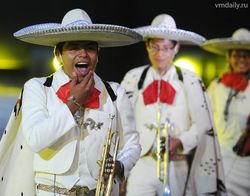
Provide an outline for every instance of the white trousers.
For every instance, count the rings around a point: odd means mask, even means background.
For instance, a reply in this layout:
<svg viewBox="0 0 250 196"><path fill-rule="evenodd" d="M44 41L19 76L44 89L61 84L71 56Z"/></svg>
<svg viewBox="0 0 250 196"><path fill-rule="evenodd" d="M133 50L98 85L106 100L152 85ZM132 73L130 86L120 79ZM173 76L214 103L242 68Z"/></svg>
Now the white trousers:
<svg viewBox="0 0 250 196"><path fill-rule="evenodd" d="M139 159L139 160L129 175L127 187L127 192L126 196L162 196L164 187L162 182L157 178L157 162L150 155L145 157ZM186 181L188 172L188 165L186 159L181 161L171 161L169 165L169 178L171 194L173 196L183 196Z"/></svg>
<svg viewBox="0 0 250 196"><path fill-rule="evenodd" d="M225 184L227 189L228 195L229 196L250 196L250 157L243 157L237 156L232 150L231 152L224 150L222 150L222 159L224 168L225 176Z"/></svg>

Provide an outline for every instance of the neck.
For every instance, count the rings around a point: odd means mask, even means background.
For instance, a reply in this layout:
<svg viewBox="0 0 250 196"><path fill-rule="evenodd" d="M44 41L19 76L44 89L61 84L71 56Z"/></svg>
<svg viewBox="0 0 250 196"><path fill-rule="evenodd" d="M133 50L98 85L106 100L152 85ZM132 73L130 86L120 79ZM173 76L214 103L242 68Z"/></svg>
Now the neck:
<svg viewBox="0 0 250 196"><path fill-rule="evenodd" d="M244 76L248 79L250 79L250 71L242 72L234 72L232 71L231 73L243 75Z"/></svg>
<svg viewBox="0 0 250 196"><path fill-rule="evenodd" d="M165 75L172 66L173 65L169 65L169 66L163 68L155 67L156 72L161 76Z"/></svg>
<svg viewBox="0 0 250 196"><path fill-rule="evenodd" d="M247 79L249 80L250 78L250 71L247 71L245 74Z"/></svg>

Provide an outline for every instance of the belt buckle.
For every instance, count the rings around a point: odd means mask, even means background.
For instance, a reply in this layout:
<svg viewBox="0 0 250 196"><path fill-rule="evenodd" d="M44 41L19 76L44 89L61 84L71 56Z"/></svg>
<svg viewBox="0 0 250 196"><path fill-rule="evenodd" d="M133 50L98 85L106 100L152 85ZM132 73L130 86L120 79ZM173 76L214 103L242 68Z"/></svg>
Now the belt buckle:
<svg viewBox="0 0 250 196"><path fill-rule="evenodd" d="M76 196L84 196L88 194L89 192L89 188L85 186L82 187L78 186L74 186L71 190L72 193L75 193Z"/></svg>

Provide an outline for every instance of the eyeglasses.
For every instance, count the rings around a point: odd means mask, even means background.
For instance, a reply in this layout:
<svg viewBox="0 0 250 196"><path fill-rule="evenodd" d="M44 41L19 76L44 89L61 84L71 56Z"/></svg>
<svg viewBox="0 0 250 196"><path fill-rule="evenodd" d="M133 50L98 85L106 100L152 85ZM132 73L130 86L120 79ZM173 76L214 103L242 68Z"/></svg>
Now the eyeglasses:
<svg viewBox="0 0 250 196"><path fill-rule="evenodd" d="M161 52L166 53L174 49L175 46L170 46L172 47L165 45L161 48L160 46L156 45L149 45L148 48L151 53L155 54L159 52L159 51L163 51Z"/></svg>
<svg viewBox="0 0 250 196"><path fill-rule="evenodd" d="M250 51L246 50L241 50L239 51L233 51L231 54L232 57L236 59L245 58L250 58Z"/></svg>

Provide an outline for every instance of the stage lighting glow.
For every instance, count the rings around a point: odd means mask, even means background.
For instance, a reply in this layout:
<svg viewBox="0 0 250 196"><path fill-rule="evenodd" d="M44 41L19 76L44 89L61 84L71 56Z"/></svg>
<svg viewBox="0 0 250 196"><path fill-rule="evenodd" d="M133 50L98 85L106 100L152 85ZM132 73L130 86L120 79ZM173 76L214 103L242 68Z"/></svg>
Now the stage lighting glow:
<svg viewBox="0 0 250 196"><path fill-rule="evenodd" d="M56 58L55 56L53 59L53 64L52 62L53 66L53 68L56 72L61 66L61 65Z"/></svg>
<svg viewBox="0 0 250 196"><path fill-rule="evenodd" d="M176 59L174 62L175 65L186 69L196 73L201 77L202 75L202 69L199 65L196 60L189 58L185 57L181 57L181 58Z"/></svg>
<svg viewBox="0 0 250 196"><path fill-rule="evenodd" d="M11 70L18 69L22 68L21 63L20 65L19 61L12 59L0 59L0 69L5 70Z"/></svg>

